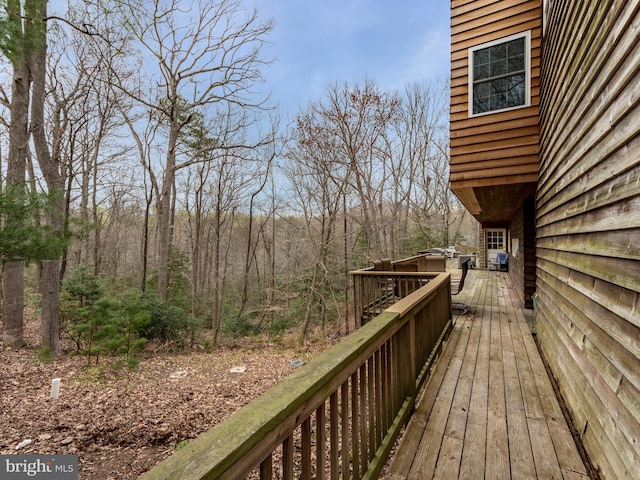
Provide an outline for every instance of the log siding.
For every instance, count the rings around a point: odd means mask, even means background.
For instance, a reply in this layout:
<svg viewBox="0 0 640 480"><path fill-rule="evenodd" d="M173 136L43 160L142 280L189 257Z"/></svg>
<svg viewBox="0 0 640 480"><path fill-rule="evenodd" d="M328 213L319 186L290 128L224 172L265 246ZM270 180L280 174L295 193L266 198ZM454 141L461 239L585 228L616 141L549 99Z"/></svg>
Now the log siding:
<svg viewBox="0 0 640 480"><path fill-rule="evenodd" d="M547 21L541 75L540 179L537 191L537 290L539 297L536 327L541 349L550 366L591 459L604 478L616 479L637 478L640 453L640 156L640 2L624 0L576 0L571 2L553 2Z"/></svg>

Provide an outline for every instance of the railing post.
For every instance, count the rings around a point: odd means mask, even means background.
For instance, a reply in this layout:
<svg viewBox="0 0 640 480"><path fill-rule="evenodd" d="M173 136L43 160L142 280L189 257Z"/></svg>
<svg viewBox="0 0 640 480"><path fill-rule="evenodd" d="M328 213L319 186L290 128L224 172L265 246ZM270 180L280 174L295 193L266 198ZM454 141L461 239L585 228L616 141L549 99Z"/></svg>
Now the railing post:
<svg viewBox="0 0 640 480"><path fill-rule="evenodd" d="M364 286L363 288L364 277L359 274L353 274L354 290L354 313L355 325L356 329L361 327L362 325L363 302Z"/></svg>
<svg viewBox="0 0 640 480"><path fill-rule="evenodd" d="M410 386L411 390L411 395L415 398L415 380L417 377L417 373L418 367L417 362L418 357L416 343L417 326L416 325L416 316L412 314L408 324L409 328L409 354L410 374L411 382ZM414 408L412 405L412 410Z"/></svg>
<svg viewBox="0 0 640 480"><path fill-rule="evenodd" d="M399 375L399 386L401 393L399 400L401 404L408 397L413 397L415 392L415 380L417 376L416 369L416 329L415 314L411 316L403 328L399 336L397 357L398 361L397 369L400 370ZM413 404L410 409L413 410Z"/></svg>

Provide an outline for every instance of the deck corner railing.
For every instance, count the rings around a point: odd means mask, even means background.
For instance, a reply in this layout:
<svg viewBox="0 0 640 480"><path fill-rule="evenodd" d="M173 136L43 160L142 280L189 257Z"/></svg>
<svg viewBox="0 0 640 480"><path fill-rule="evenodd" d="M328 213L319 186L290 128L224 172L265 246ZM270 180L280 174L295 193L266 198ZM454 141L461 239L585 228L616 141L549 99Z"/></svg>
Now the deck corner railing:
<svg viewBox="0 0 640 480"><path fill-rule="evenodd" d="M363 325L395 303L426 284L442 272L431 272L427 270L428 266L427 255L422 254L392 262L374 262L374 264L387 265L385 269L371 267L349 272L353 279L354 297L354 314L357 328Z"/></svg>

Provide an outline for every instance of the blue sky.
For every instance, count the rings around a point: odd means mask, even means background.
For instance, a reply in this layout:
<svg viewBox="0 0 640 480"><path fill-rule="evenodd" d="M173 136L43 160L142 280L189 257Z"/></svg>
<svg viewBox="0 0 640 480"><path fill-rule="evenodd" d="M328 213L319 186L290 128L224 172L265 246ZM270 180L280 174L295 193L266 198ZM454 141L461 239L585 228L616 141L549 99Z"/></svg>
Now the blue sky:
<svg viewBox="0 0 640 480"><path fill-rule="evenodd" d="M261 19L274 19L275 26L265 51L267 57L275 61L263 71L267 82L266 88L272 92L272 100L280 105L284 122L292 118L310 102L322 99L326 86L336 83L362 83L367 77L375 81L381 89L389 91L399 89L410 82L440 80L449 77L450 39L450 0L241 0L247 8L256 8ZM66 8L68 0L49 0L49 13L62 13Z"/></svg>
<svg viewBox="0 0 640 480"><path fill-rule="evenodd" d="M271 90L273 100L280 104L285 122L310 102L321 100L326 86L335 83L362 83L367 76L385 90L401 89L406 83L443 79L449 76L449 50L450 0L249 0L256 7L261 18L272 18L276 24L267 49L268 55L274 58L274 63L265 70L267 85Z"/></svg>

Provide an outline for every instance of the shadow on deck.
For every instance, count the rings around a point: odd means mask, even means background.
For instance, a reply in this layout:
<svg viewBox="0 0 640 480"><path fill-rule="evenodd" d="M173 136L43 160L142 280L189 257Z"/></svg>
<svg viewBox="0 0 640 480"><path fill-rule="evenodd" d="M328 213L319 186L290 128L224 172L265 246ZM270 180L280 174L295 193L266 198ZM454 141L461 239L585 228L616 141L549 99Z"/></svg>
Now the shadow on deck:
<svg viewBox="0 0 640 480"><path fill-rule="evenodd" d="M439 362L426 386L387 472L386 480L437 478L442 479L465 478L507 479L542 478L588 479L588 474L569 429L531 333L531 311L524 310L515 304L514 287L507 273L483 270L469 272L468 284L457 299L471 306L468 314L454 317L455 325Z"/></svg>

